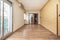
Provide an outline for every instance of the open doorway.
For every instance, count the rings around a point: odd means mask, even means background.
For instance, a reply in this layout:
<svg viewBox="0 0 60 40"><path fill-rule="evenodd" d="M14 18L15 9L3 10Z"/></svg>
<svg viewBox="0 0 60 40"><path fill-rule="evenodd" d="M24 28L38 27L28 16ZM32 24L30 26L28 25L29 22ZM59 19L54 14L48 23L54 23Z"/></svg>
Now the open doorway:
<svg viewBox="0 0 60 40"><path fill-rule="evenodd" d="M27 14L24 14L24 18L25 24L38 24L38 13L31 13Z"/></svg>
<svg viewBox="0 0 60 40"><path fill-rule="evenodd" d="M34 24L38 24L38 14L34 14Z"/></svg>
<svg viewBox="0 0 60 40"><path fill-rule="evenodd" d="M29 14L29 24L38 24L38 14Z"/></svg>

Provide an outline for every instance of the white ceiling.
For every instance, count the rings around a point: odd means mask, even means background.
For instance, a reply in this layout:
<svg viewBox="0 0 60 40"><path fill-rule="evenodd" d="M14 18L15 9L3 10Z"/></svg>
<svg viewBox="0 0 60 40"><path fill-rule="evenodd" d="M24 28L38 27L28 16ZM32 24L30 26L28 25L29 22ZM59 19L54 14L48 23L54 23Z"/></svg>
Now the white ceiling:
<svg viewBox="0 0 60 40"><path fill-rule="evenodd" d="M22 2L23 6L24 4L25 9L29 11L29 10L33 10L34 11L39 10L45 5L48 0L19 0L19 2Z"/></svg>

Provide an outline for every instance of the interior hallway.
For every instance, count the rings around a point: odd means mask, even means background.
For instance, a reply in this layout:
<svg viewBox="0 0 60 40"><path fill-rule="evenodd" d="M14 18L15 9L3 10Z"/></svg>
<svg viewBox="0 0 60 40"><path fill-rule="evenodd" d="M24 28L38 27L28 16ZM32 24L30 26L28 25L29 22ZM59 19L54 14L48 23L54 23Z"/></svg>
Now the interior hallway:
<svg viewBox="0 0 60 40"><path fill-rule="evenodd" d="M40 25L26 25L24 26L17 31L8 38L5 40L60 40L59 38L58 38L52 33Z"/></svg>

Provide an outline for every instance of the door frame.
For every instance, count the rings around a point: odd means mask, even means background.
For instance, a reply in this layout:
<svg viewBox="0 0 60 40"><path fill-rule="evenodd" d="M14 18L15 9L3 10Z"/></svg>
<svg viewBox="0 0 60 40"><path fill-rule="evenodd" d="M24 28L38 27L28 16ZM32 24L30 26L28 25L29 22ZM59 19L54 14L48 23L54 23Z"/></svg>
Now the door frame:
<svg viewBox="0 0 60 40"><path fill-rule="evenodd" d="M57 13L57 38L58 36L58 4L56 5L57 9L56 7L57 11L56 9Z"/></svg>

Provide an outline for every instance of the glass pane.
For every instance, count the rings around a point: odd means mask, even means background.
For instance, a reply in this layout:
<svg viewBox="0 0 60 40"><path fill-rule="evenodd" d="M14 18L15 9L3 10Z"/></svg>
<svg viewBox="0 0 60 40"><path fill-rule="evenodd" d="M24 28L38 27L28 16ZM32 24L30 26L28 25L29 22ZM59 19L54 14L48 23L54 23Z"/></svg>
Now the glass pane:
<svg viewBox="0 0 60 40"><path fill-rule="evenodd" d="M0 38L1 36L1 0L0 1Z"/></svg>
<svg viewBox="0 0 60 40"><path fill-rule="evenodd" d="M12 33L12 11L11 6L6 3L4 3L4 35L6 35L10 33L11 31Z"/></svg>
<svg viewBox="0 0 60 40"><path fill-rule="evenodd" d="M2 22L1 24L2 20L1 17L3 16L1 15L2 13L1 14L2 8L2 1L0 0L0 39L2 37L1 32L2 34Z"/></svg>

